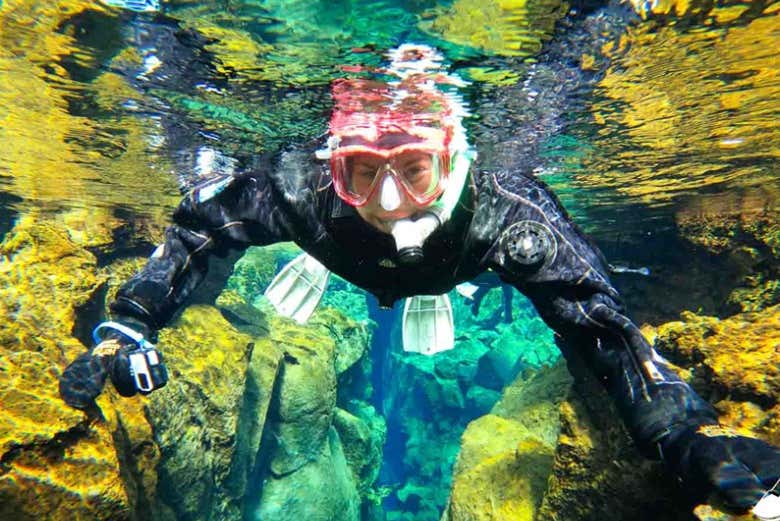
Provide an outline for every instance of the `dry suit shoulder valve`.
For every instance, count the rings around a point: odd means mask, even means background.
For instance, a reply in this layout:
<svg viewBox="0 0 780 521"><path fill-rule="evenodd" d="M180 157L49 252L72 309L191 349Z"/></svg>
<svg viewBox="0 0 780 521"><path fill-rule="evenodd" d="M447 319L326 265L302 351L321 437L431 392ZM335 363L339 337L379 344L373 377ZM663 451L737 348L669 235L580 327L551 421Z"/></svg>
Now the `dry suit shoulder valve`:
<svg viewBox="0 0 780 521"><path fill-rule="evenodd" d="M550 228L543 224L538 222L525 220L515 223L504 232L501 239L501 246L504 253L513 264L525 267L539 267L543 264L552 262L557 252L557 242Z"/></svg>

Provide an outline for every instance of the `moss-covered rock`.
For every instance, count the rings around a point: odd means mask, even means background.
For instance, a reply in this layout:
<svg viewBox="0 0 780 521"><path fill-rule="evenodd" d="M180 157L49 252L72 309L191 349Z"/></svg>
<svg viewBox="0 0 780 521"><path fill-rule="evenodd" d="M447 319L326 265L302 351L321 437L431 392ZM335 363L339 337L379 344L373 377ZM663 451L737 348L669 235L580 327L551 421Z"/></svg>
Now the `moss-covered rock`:
<svg viewBox="0 0 780 521"><path fill-rule="evenodd" d="M558 429L558 407L568 391L571 380L562 363L553 368L542 370L526 378L520 377L510 386L506 388L500 400L489 414L471 422L463 435L461 448L455 468L450 499L442 519L446 521L515 520L533 520L547 488L547 480L551 472Z"/></svg>
<svg viewBox="0 0 780 521"><path fill-rule="evenodd" d="M229 324L216 308L206 306L193 306L186 309L172 327L160 331L159 343L171 372L171 379L166 387L150 395L145 414L154 431L154 442L160 449L162 456L157 468L159 475L157 497L180 518L215 517L234 519L240 518L244 495L253 489L247 489L248 476L259 447L259 433L263 429L274 383L282 356L271 341L240 333Z"/></svg>
<svg viewBox="0 0 780 521"><path fill-rule="evenodd" d="M279 321L272 329L272 336L283 349L285 360L278 382L279 389L272 404L273 432L280 445L271 458L270 469L274 475L281 476L296 470L308 462L314 460L321 451L331 425L336 401L336 383L334 342L321 331L300 328L291 321Z"/></svg>
<svg viewBox="0 0 780 521"><path fill-rule="evenodd" d="M769 407L780 402L780 371L776 363L777 347L780 343L780 306L773 306L760 313L740 314L724 320L687 313L682 314L682 321L666 324L658 328L656 344L658 349L676 363L690 368L696 385L700 392L716 399L727 396Z"/></svg>
<svg viewBox="0 0 780 521"><path fill-rule="evenodd" d="M780 214L775 210L778 196L770 192L759 191L755 194L730 194L719 199L716 204L694 205L679 211L676 217L681 234L693 243L726 259L730 276L721 278L726 292L724 309L728 314L759 311L770 306L780 303Z"/></svg>
<svg viewBox="0 0 780 521"><path fill-rule="evenodd" d="M312 325L326 330L335 343L335 365L336 373L340 375L349 369L366 354L370 341L370 330L364 322L358 322L340 308L324 307L315 312L311 320Z"/></svg>
<svg viewBox="0 0 780 521"><path fill-rule="evenodd" d="M326 438L312 458L288 474L269 476L264 482L262 492L262 501L253 514L253 519L260 521L297 521L301 520L322 521L360 521L360 501L354 481L343 452L343 448L336 430L331 427L326 432Z"/></svg>
<svg viewBox="0 0 780 521"><path fill-rule="evenodd" d="M124 259L115 268L98 268L96 257L85 248L108 244L100 237L110 237L115 220L91 223L90 241L55 222L44 226L30 215L20 219L0 247L0 267L8 284L0 288L0 310L5 320L0 331L0 458L0 517L20 519L241 519L249 504L265 508L261 495L263 469L275 468L280 479L300 472L301 483L318 479L325 485L331 475L338 475L342 500L332 511L358 512L378 473L382 436L375 436L376 422L362 422L360 428L343 430L351 435L349 464L331 422L335 405L337 351L343 347L340 366L353 367L366 350L366 329L331 310L316 323L303 327L250 307L238 293L225 292L217 301L220 307L191 305L167 328L160 330L158 344L171 373L168 385L146 397L120 398L109 384L99 399L97 417L69 408L59 399L57 385L61 369L86 347L73 335L88 340L87 325L103 315L102 300L143 263L143 259ZM372 449L362 460L356 457L363 447ZM280 446L295 449L287 454L277 450Z"/></svg>
<svg viewBox="0 0 780 521"><path fill-rule="evenodd" d="M580 520L692 520L691 514L679 505L684 503L660 464L646 460L635 450L608 397L595 380L587 378L574 386L564 364L519 378L507 389L490 414L472 422L463 437L448 508L443 519L449 521L492 520L496 521L573 519Z"/></svg>
<svg viewBox="0 0 780 521"><path fill-rule="evenodd" d="M332 512L358 512L362 498L355 476L361 476L366 492L378 474L379 456L346 459L340 439L333 426L336 397L336 352L340 344L331 332L348 346L359 329L341 331L339 324L349 322L330 311L333 320L302 326L274 314L257 319L268 328L259 337L237 330L224 317L224 308L248 310L239 295L229 291L216 300L222 309L200 305L188 307L170 328L161 331L159 343L173 375L167 387L150 395L144 414L154 431L153 445L160 448L156 487L137 503L147 505L151 517L239 519L253 511L263 519L301 519L295 515L318 511L321 517L305 515L307 519L342 519ZM350 455L354 455L356 440L350 439ZM305 496L300 492L307 482L311 488ZM381 444L373 443L374 452L381 450ZM146 475L138 473L136 482Z"/></svg>
<svg viewBox="0 0 780 521"><path fill-rule="evenodd" d="M249 304L241 294L234 290L226 289L220 293L220 294L214 303L226 319L235 327L240 331L244 332L251 335L264 336L268 334L269 330L269 326L264 313L260 312L256 307Z"/></svg>
<svg viewBox="0 0 780 521"><path fill-rule="evenodd" d="M560 519L595 520L693 520L722 521L735 519L709 506L693 506L660 463L644 459L636 449L621 424L617 413L608 396L594 378L583 375L569 391L567 383L553 391L545 385L526 385L522 378L507 390L492 412L503 417L522 417L521 428L511 428L489 415L472 422L463 439L446 519L533 519L537 521ZM660 352L682 366L679 372L693 384L701 395L714 402L723 423L746 435L758 437L776 445L780 443L780 388L777 384L778 368L772 361L778 343L779 308L775 305L760 313L743 314L724 320L685 313L682 321L644 330ZM477 435L484 423L486 432L504 433L519 442L526 435L524 428L547 433L542 437L548 441L560 430L548 468L549 479L533 508L517 506L521 500L528 500L528 492L513 496L502 497L488 505L483 499L497 493L485 485L482 494L469 495L478 485L469 483L468 469L479 468ZM538 466L511 468L517 475L513 479L529 483L537 477ZM499 442L486 437L485 451L489 452ZM532 379L550 380L553 376L542 371ZM548 398L557 394L566 398L559 405ZM491 477L496 482L509 483L509 476ZM511 504L515 510L502 511L498 505ZM457 509L459 502L467 504L468 508Z"/></svg>
<svg viewBox="0 0 780 521"><path fill-rule="evenodd" d="M452 499L444 519L493 519L532 520L535 509L543 494L552 464L553 448L529 436L521 424L492 415L488 415L474 421L472 429L464 435L460 462L467 471L457 469L458 478L453 485Z"/></svg>
<svg viewBox="0 0 780 521"><path fill-rule="evenodd" d="M304 328L282 317L272 317L269 337L283 353L284 361L275 388L262 450L265 462L255 479L262 484L252 510L257 519L277 519L356 520L379 472L382 432L377 433L374 422L367 422L336 407L337 353L342 345L350 353L356 349L354 342L364 334L362 329L333 310L323 310ZM340 330L339 324L353 324L353 329ZM333 330L341 331L333 336Z"/></svg>
<svg viewBox="0 0 780 521"><path fill-rule="evenodd" d="M19 519L72 519L77 518L126 519L130 516L128 498L119 475L119 463L114 447L109 424L91 421L82 412L67 408L58 396L58 378L64 363L85 348L72 335L78 309L90 302L103 280L96 272L95 256L78 246L62 226L45 224L32 213L20 219L0 246L0 269L4 282L0 287L0 468L0 517Z"/></svg>
<svg viewBox="0 0 780 521"><path fill-rule="evenodd" d="M659 520L678 521L693 521L690 512L674 483L660 463L644 459L635 448L622 425L608 396L594 379L579 382L570 392L560 407L560 432L555 450L554 461L544 498L535 520L552 521L558 519L570 519L596 521L635 519L645 521Z"/></svg>
<svg viewBox="0 0 780 521"><path fill-rule="evenodd" d="M747 433L760 437L780 446L780 368L777 364L777 350L780 343L780 306L775 305L759 313L745 313L722 320L713 317L699 316L692 313L683 314L682 321L665 324L657 329L656 348L678 364L690 368L691 381L700 393L714 402L726 421Z"/></svg>
<svg viewBox="0 0 780 521"><path fill-rule="evenodd" d="M361 411L360 417L339 408L335 410L333 425L338 433L342 443L344 453L361 497L367 497L374 492L374 485L379 473L382 462L382 450L385 439L384 421L371 406L366 406ZM370 416L366 421L361 416Z"/></svg>

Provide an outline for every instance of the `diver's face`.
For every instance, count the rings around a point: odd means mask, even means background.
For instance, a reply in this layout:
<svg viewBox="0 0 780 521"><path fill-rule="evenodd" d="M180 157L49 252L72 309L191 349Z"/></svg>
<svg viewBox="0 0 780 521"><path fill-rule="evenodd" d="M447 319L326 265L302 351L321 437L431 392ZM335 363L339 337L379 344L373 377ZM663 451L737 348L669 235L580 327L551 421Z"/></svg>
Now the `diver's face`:
<svg viewBox="0 0 780 521"><path fill-rule="evenodd" d="M365 205L355 207L358 214L369 224L380 231L389 234L395 221L408 218L430 206L432 203L420 205L409 195L408 191L417 187L425 187L430 183L435 170L434 160L430 154L414 151L409 151L394 157L392 161L370 154L358 154L350 158L348 167L351 171L353 182L366 184L377 183Z"/></svg>

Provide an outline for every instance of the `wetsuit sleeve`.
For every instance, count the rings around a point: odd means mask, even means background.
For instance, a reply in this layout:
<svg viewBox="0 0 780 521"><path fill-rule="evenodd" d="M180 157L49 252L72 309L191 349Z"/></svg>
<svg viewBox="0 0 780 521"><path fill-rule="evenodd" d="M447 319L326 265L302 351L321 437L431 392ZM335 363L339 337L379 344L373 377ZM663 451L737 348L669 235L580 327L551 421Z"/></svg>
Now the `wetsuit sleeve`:
<svg viewBox="0 0 780 521"><path fill-rule="evenodd" d="M647 456L658 457L658 442L668 433L683 427L717 423L717 416L711 405L697 395L651 347L636 325L627 316L619 294L608 278L606 265L600 253L574 225L552 193L537 180L516 177L503 186L495 181L496 196L505 202L504 228L488 253L489 265L505 280L530 298L544 320L556 333L556 339L574 374L584 364L602 383L616 404L624 422L640 450Z"/></svg>
<svg viewBox="0 0 780 521"><path fill-rule="evenodd" d="M232 252L241 251L252 245L265 245L291 239L289 229L275 201L276 197L267 178L260 174L247 174L239 176L228 176L215 179L194 189L182 201L173 216L173 224L165 231L165 240L154 252L143 269L120 288L115 299L110 305L111 314L116 318L140 321L149 331L155 331L164 326L185 302L206 275L210 257L225 257Z"/></svg>

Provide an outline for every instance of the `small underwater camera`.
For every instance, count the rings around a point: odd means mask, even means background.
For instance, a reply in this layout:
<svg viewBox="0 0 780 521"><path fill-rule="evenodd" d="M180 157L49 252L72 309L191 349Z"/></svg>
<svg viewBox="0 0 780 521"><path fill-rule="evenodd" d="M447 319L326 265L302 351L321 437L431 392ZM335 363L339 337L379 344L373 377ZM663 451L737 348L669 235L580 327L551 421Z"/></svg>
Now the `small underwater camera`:
<svg viewBox="0 0 780 521"><path fill-rule="evenodd" d="M167 382L167 371L165 366L161 361L160 356L155 348L146 346L138 346L127 353L131 374L137 390L143 394L149 393L154 390L164 386Z"/></svg>
<svg viewBox="0 0 780 521"><path fill-rule="evenodd" d="M132 342L132 347L129 347L118 356L127 358L127 364L115 364L112 374L112 380L118 392L124 396L131 396L138 392L142 394L147 394L166 385L168 378L167 370L160 354L156 349L155 345L145 339L142 334L120 323L108 321L100 324L93 330L93 339L96 344L100 344L102 340L101 331L106 330L112 330L119 333Z"/></svg>

